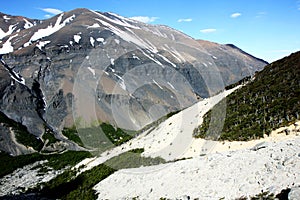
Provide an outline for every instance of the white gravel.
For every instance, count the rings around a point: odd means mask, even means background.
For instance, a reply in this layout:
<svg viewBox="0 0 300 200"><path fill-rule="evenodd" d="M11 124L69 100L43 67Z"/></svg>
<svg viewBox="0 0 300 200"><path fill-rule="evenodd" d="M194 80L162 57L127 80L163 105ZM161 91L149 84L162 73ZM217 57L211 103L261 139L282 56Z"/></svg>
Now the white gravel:
<svg viewBox="0 0 300 200"><path fill-rule="evenodd" d="M39 169L35 169L36 166L43 164L48 161L38 161L33 164L27 165L22 168L20 168L16 170L12 173L3 177L0 181L0 198L1 196L10 195L16 195L27 190L28 188L32 188L36 186L37 184L47 182L63 172L63 170L50 170L47 172L43 173L39 173Z"/></svg>
<svg viewBox="0 0 300 200"><path fill-rule="evenodd" d="M191 159L163 165L133 169L120 170L98 184L93 188L99 193L99 199L126 199L136 197L140 199L157 199L164 197L172 199L181 198L185 198L214 199L219 199L225 197L225 199L232 199L244 196L252 196L260 193L266 191L277 194L283 189L290 187L300 186L300 137L298 136L291 140L276 142L267 142L260 146L264 147L256 151L248 149L238 150L229 152L217 153Z"/></svg>

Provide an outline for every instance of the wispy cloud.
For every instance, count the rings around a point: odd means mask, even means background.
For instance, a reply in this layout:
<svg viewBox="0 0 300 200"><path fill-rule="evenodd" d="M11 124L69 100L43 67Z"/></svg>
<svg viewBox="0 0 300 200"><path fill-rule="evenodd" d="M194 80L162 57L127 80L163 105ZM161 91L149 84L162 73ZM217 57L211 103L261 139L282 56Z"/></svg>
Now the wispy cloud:
<svg viewBox="0 0 300 200"><path fill-rule="evenodd" d="M217 31L217 29L210 28L208 29L203 29L199 31L202 33L212 33Z"/></svg>
<svg viewBox="0 0 300 200"><path fill-rule="evenodd" d="M58 10L60 9L50 8L41 8L41 10L50 14L55 15L62 13L64 11Z"/></svg>
<svg viewBox="0 0 300 200"><path fill-rule="evenodd" d="M185 18L183 19L179 19L176 21L180 23L181 22L190 22L194 19L189 18Z"/></svg>
<svg viewBox="0 0 300 200"><path fill-rule="evenodd" d="M46 18L51 18L53 16L51 15L47 14L43 16Z"/></svg>
<svg viewBox="0 0 300 200"><path fill-rule="evenodd" d="M266 13L268 12L261 11L263 12L258 12L256 16L256 18L260 18L268 14Z"/></svg>
<svg viewBox="0 0 300 200"><path fill-rule="evenodd" d="M238 13L233 13L229 16L232 18L237 18L241 16L243 14L236 12Z"/></svg>
<svg viewBox="0 0 300 200"><path fill-rule="evenodd" d="M58 9L52 8L40 8L40 10L41 10L47 13L47 14L44 15L45 18L49 18L53 16L54 15L56 15L61 13L64 12Z"/></svg>
<svg viewBox="0 0 300 200"><path fill-rule="evenodd" d="M156 17L152 17L146 16L133 16L135 17L130 17L130 19L131 19L145 23L150 23L155 21L160 18Z"/></svg>
<svg viewBox="0 0 300 200"><path fill-rule="evenodd" d="M297 8L300 12L300 0L298 0L297 3Z"/></svg>

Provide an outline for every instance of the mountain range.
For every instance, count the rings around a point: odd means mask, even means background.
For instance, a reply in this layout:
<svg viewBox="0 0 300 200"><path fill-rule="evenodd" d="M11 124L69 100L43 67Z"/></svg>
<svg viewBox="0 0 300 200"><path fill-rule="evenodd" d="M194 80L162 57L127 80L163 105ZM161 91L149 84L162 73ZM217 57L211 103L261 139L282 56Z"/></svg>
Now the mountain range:
<svg viewBox="0 0 300 200"><path fill-rule="evenodd" d="M112 13L103 13L85 9L76 9L45 20L36 20L23 17L0 14L0 53L1 53L0 108L1 113L10 119L22 125L27 131L38 139L45 143L43 136L47 130L52 132L58 140L63 140L62 130L67 127L85 128L105 122L127 130L138 130L171 112L180 110L189 106L204 98L209 97L221 91L227 86L236 82L261 70L267 63L246 53L233 45L223 45L201 40L196 40L178 31L164 25L151 25L125 18ZM14 133L4 127L7 137Z"/></svg>

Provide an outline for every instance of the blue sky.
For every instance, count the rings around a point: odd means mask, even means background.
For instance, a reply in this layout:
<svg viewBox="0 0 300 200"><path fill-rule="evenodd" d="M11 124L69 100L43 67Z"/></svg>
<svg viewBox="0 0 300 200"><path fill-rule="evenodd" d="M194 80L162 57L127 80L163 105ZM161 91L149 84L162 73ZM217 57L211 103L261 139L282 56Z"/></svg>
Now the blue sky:
<svg viewBox="0 0 300 200"><path fill-rule="evenodd" d="M126 17L135 17L153 24L163 24L179 30L197 39L202 39L224 44L230 43L234 44L249 53L255 56L266 60L272 62L300 49L300 0L72 0L14 0L13 2L9 1L1 1L0 12L15 15L25 16L30 18L43 19L51 16L58 11L68 11L77 8L87 8L104 12L108 11L113 12Z"/></svg>

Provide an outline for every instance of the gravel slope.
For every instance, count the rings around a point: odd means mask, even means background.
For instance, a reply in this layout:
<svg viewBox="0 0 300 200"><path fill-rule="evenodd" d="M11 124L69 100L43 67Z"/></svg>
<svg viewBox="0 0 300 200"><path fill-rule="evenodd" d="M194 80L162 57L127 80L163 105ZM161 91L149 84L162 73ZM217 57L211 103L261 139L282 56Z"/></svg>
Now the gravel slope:
<svg viewBox="0 0 300 200"><path fill-rule="evenodd" d="M279 142L267 142L256 146L256 148L239 150L235 151L211 154L209 155L162 165L135 169L120 170L95 186L99 195L99 199L121 199L137 197L141 199L158 199L162 197L173 199L179 198L188 199L188 196L192 198L207 199L219 199L225 197L225 199L232 199L244 196L253 196L263 191L267 191L277 194L283 189L290 187L300 187L300 136L293 139Z"/></svg>

